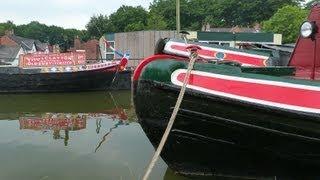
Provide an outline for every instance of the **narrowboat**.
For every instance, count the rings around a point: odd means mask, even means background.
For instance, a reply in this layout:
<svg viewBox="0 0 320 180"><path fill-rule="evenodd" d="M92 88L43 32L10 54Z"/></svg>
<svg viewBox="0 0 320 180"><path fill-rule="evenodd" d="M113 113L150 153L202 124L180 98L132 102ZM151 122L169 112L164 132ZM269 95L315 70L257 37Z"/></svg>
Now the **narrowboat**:
<svg viewBox="0 0 320 180"><path fill-rule="evenodd" d="M128 60L128 57L123 57L121 61L98 62L94 63L86 63L85 53L79 52L67 53L31 54L21 55L19 61L19 65L17 66L4 65L0 66L0 93L13 93L48 92L62 92L85 91L90 91L105 90L109 88L114 81L119 72L123 70Z"/></svg>
<svg viewBox="0 0 320 180"><path fill-rule="evenodd" d="M287 66L243 66L240 60L236 61L226 59L222 61L202 57L203 48L199 47L197 60L194 65L187 83L187 88L172 129L161 155L171 169L178 173L191 174L214 175L219 168L227 173L232 164L225 163L221 165L223 158L219 158L219 154L223 153L228 156L242 159L240 151L249 154L265 154L261 157L267 158L276 164L278 160L290 162L296 168L291 172L298 173L298 167L320 167L320 35L318 31L320 24L320 4L316 4L312 7L308 20L301 25L301 33ZM154 55L143 60L135 70L133 78L133 99L138 120L153 145L157 147L166 128L185 78L190 60L179 53L175 54L164 50L164 53ZM253 164L248 163L242 166L250 172ZM217 51L216 55L224 57L227 53ZM252 58L242 57L245 65ZM181 51L188 52L181 47ZM238 148L239 151L231 151Z"/></svg>
<svg viewBox="0 0 320 180"><path fill-rule="evenodd" d="M201 48L198 52L199 57L203 60L227 61L231 61L241 63L242 66L252 66L259 67L274 66L279 64L278 60L272 52L265 52L261 50L247 49L243 49L232 47L228 47L219 45L193 42L193 44L197 45ZM187 49L188 44L186 43L186 39L183 40L177 39L164 38L166 39L160 39L157 43L155 50L155 54L164 54L177 56L184 57L189 57L189 53ZM189 32L183 32L185 37Z"/></svg>

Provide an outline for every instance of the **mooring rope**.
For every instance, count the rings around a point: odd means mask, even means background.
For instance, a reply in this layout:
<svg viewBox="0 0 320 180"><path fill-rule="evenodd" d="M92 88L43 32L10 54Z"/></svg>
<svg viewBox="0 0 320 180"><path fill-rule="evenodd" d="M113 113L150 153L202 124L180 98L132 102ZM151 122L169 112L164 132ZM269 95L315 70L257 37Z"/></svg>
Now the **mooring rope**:
<svg viewBox="0 0 320 180"><path fill-rule="evenodd" d="M177 101L170 119L168 123L167 127L159 145L143 177L143 180L147 180L149 177L155 164L159 158L161 152L168 138L170 132L172 128L178 112L184 96L186 90L187 84L189 81L190 75L193 68L194 64L198 57L198 53L195 51L191 51L190 58L190 60L185 78L184 79L183 84L178 97Z"/></svg>

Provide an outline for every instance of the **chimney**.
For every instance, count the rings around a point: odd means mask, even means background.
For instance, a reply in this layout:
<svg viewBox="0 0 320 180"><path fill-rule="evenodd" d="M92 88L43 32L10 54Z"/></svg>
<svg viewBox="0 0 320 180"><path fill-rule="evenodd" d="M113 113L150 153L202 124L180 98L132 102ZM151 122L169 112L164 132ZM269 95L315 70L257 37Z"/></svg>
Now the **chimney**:
<svg viewBox="0 0 320 180"><path fill-rule="evenodd" d="M14 30L12 29L8 30L5 30L5 35L9 36L14 35Z"/></svg>
<svg viewBox="0 0 320 180"><path fill-rule="evenodd" d="M74 48L75 50L79 50L83 48L82 47L81 48L82 44L80 40L79 36L76 36L74 40Z"/></svg>
<svg viewBox="0 0 320 180"><path fill-rule="evenodd" d="M212 26L208 23L207 23L203 25L201 30L204 31L210 31L211 27Z"/></svg>
<svg viewBox="0 0 320 180"><path fill-rule="evenodd" d="M256 32L260 32L261 30L261 24L257 23L255 23L254 28Z"/></svg>

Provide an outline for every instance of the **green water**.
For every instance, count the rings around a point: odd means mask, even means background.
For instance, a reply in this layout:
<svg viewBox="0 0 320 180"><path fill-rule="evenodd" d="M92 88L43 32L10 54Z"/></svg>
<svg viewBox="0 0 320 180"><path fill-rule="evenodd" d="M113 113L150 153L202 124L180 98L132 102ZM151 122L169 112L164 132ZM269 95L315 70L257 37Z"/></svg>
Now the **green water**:
<svg viewBox="0 0 320 180"><path fill-rule="evenodd" d="M0 95L0 180L7 180L81 180L92 179L96 180L117 179L141 179L145 169L155 150L138 124L131 103L130 91L115 92L76 93L64 94L30 94ZM175 175L167 166L163 160L159 160L153 171L151 179L170 179L179 180L185 178Z"/></svg>

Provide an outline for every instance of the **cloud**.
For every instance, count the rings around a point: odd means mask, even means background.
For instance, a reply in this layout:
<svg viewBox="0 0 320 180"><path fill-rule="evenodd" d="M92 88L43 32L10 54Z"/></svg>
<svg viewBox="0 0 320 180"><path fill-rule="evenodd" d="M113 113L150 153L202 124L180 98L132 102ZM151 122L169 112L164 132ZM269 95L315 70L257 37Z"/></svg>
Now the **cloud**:
<svg viewBox="0 0 320 180"><path fill-rule="evenodd" d="M140 5L147 9L152 0L30 0L26 1L22 0L8 0L10 1L1 2L0 22L11 20L17 24L25 24L31 21L38 21L50 25L54 25L61 26L65 28L71 28L84 29L89 20L92 15L99 14L105 14L109 15L114 12L122 5L127 5L136 6Z"/></svg>

